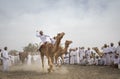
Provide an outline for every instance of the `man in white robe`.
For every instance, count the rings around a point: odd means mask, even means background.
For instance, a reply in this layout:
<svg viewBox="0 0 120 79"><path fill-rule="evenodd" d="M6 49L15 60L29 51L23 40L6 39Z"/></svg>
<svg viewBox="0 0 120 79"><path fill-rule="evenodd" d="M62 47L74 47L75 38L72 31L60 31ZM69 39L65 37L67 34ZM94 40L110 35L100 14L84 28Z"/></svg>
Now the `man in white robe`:
<svg viewBox="0 0 120 79"><path fill-rule="evenodd" d="M4 47L4 51L2 53L3 65L3 72L9 71L9 56L7 51L7 47Z"/></svg>
<svg viewBox="0 0 120 79"><path fill-rule="evenodd" d="M91 55L91 51L89 47L85 52L85 53L87 60L88 62L89 60Z"/></svg>
<svg viewBox="0 0 120 79"><path fill-rule="evenodd" d="M88 61L88 65L93 65L94 64L94 60L92 56L90 56L90 59Z"/></svg>
<svg viewBox="0 0 120 79"><path fill-rule="evenodd" d="M119 59L117 55L116 55L113 61L114 63L114 67L117 68L118 68L118 66L120 63L120 57Z"/></svg>
<svg viewBox="0 0 120 79"><path fill-rule="evenodd" d="M84 55L83 58L81 61L81 65L87 65L88 61L87 63L87 59Z"/></svg>
<svg viewBox="0 0 120 79"><path fill-rule="evenodd" d="M85 52L84 47L81 47L80 50L80 64L83 59L84 56L85 58Z"/></svg>
<svg viewBox="0 0 120 79"><path fill-rule="evenodd" d="M54 39L47 35L43 34L43 31L36 31L36 36L40 38L41 42L41 45L46 43L47 42L53 43L54 44L55 43L55 39ZM50 40L50 41L46 39L49 38Z"/></svg>
<svg viewBox="0 0 120 79"><path fill-rule="evenodd" d="M111 43L109 48L110 52L110 55L109 53L110 57L110 64L111 66L115 57L116 48L115 48L113 43Z"/></svg>
<svg viewBox="0 0 120 79"><path fill-rule="evenodd" d="M64 58L64 63L67 64L69 63L69 54L66 54Z"/></svg>
<svg viewBox="0 0 120 79"><path fill-rule="evenodd" d="M70 52L70 64L74 64L74 59L75 53L72 49Z"/></svg>
<svg viewBox="0 0 120 79"><path fill-rule="evenodd" d="M0 48L0 59L1 57L2 51L1 53L2 50Z"/></svg>
<svg viewBox="0 0 120 79"><path fill-rule="evenodd" d="M118 45L116 49L116 52L119 56L120 59L120 42L118 42Z"/></svg>
<svg viewBox="0 0 120 79"><path fill-rule="evenodd" d="M106 60L104 56L106 56L104 55L102 56L100 56L98 60L98 65L102 66L105 65L106 65Z"/></svg>
<svg viewBox="0 0 120 79"><path fill-rule="evenodd" d="M1 53L2 50L0 48L0 64L2 64L2 51Z"/></svg>
<svg viewBox="0 0 120 79"><path fill-rule="evenodd" d="M75 60L76 62L74 63L79 64L79 55L80 57L79 53L79 49L77 48L76 47L75 54Z"/></svg>
<svg viewBox="0 0 120 79"><path fill-rule="evenodd" d="M98 64L99 56L96 56L94 62L95 65L98 65L99 63Z"/></svg>
<svg viewBox="0 0 120 79"><path fill-rule="evenodd" d="M105 44L103 49L104 57L103 55L104 59L104 64L106 65L110 65L110 57L109 53L110 51L109 47Z"/></svg>

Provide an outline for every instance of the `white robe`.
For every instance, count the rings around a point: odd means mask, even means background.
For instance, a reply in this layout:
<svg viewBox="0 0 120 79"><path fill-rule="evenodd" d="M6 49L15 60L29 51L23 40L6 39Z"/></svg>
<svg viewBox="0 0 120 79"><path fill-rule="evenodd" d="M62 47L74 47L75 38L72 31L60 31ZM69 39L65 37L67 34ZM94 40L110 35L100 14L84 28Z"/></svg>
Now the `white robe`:
<svg viewBox="0 0 120 79"><path fill-rule="evenodd" d="M15 56L14 57L14 64L18 64L20 60L19 55Z"/></svg>
<svg viewBox="0 0 120 79"><path fill-rule="evenodd" d="M2 54L0 51L0 57L1 59L1 54Z"/></svg>
<svg viewBox="0 0 120 79"><path fill-rule="evenodd" d="M109 47L110 52L113 52L109 54L110 56L110 66L112 64L115 57L115 53L116 49L113 45L113 47Z"/></svg>
<svg viewBox="0 0 120 79"><path fill-rule="evenodd" d="M73 51L71 51L70 56L71 56L70 60L70 64L74 64L74 60L75 52Z"/></svg>
<svg viewBox="0 0 120 79"><path fill-rule="evenodd" d="M110 53L109 55L110 49L108 47L107 48L103 48L103 53L106 53L104 57L105 66L106 65L110 65Z"/></svg>
<svg viewBox="0 0 120 79"><path fill-rule="evenodd" d="M95 65L98 65L98 60L99 59L95 58L95 63L94 61Z"/></svg>
<svg viewBox="0 0 120 79"><path fill-rule="evenodd" d="M117 54L119 54L119 59L120 57L120 46L117 46L116 51Z"/></svg>
<svg viewBox="0 0 120 79"><path fill-rule="evenodd" d="M115 52L116 50L117 49L113 46L114 47L109 47L111 52Z"/></svg>
<svg viewBox="0 0 120 79"><path fill-rule="evenodd" d="M90 65L93 65L94 63L94 59L92 58L91 57L88 61L89 66Z"/></svg>
<svg viewBox="0 0 120 79"><path fill-rule="evenodd" d="M69 62L69 54L65 55L65 57L64 61L67 65Z"/></svg>
<svg viewBox="0 0 120 79"><path fill-rule="evenodd" d="M80 52L80 62L83 58L84 55L85 57L85 53L84 49L81 49Z"/></svg>
<svg viewBox="0 0 120 79"><path fill-rule="evenodd" d="M114 64L120 64L120 58L116 58L118 59L114 58Z"/></svg>
<svg viewBox="0 0 120 79"><path fill-rule="evenodd" d="M29 65L31 65L31 59L32 57L29 53L27 63Z"/></svg>
<svg viewBox="0 0 120 79"><path fill-rule="evenodd" d="M41 42L41 45L46 42L51 42L52 44L53 40L52 41L48 40L47 39L47 38L51 39L53 39L49 37L51 36L45 35L40 35L38 31L36 34L36 36L40 38Z"/></svg>
<svg viewBox="0 0 120 79"><path fill-rule="evenodd" d="M90 50L86 50L85 55L86 53L87 60L90 59L91 51Z"/></svg>
<svg viewBox="0 0 120 79"><path fill-rule="evenodd" d="M79 64L79 50L76 50L75 53L75 60L76 62L75 63Z"/></svg>
<svg viewBox="0 0 120 79"><path fill-rule="evenodd" d="M0 51L0 60L2 60L1 54L2 54Z"/></svg>
<svg viewBox="0 0 120 79"><path fill-rule="evenodd" d="M58 65L61 65L62 64L62 60L61 57L58 57L58 62L57 60Z"/></svg>
<svg viewBox="0 0 120 79"><path fill-rule="evenodd" d="M85 58L83 58L80 63L82 65L86 65L87 63L87 59Z"/></svg>
<svg viewBox="0 0 120 79"><path fill-rule="evenodd" d="M9 69L9 56L7 51L3 51L2 53L3 57L2 56L3 62L3 71L8 71Z"/></svg>
<svg viewBox="0 0 120 79"><path fill-rule="evenodd" d="M15 64L15 57L11 55L10 57L11 63L11 65Z"/></svg>

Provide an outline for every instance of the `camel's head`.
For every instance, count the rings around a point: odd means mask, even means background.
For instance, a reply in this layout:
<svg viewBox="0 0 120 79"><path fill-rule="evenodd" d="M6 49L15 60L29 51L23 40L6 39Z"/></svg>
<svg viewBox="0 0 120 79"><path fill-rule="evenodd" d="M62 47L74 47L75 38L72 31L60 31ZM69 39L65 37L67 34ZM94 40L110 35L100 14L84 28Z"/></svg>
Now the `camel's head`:
<svg viewBox="0 0 120 79"><path fill-rule="evenodd" d="M91 48L96 51L98 51L98 48L96 47Z"/></svg>
<svg viewBox="0 0 120 79"><path fill-rule="evenodd" d="M62 39L65 34L63 31L62 33L58 33L56 37L56 39Z"/></svg>
<svg viewBox="0 0 120 79"><path fill-rule="evenodd" d="M70 45L72 42L73 41L67 40L66 39L65 45Z"/></svg>
<svg viewBox="0 0 120 79"><path fill-rule="evenodd" d="M92 47L93 51L94 50L98 47Z"/></svg>

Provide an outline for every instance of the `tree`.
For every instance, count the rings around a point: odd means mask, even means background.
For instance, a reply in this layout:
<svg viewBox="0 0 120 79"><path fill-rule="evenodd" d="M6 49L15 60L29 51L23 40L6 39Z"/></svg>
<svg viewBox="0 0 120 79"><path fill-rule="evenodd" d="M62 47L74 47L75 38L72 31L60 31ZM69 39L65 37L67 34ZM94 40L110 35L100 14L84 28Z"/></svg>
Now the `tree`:
<svg viewBox="0 0 120 79"><path fill-rule="evenodd" d="M11 55L17 55L17 52L19 51L15 50L10 50L9 53Z"/></svg>
<svg viewBox="0 0 120 79"><path fill-rule="evenodd" d="M36 42L35 44L29 43L28 45L23 48L24 52L30 52L32 54L37 52L39 46Z"/></svg>

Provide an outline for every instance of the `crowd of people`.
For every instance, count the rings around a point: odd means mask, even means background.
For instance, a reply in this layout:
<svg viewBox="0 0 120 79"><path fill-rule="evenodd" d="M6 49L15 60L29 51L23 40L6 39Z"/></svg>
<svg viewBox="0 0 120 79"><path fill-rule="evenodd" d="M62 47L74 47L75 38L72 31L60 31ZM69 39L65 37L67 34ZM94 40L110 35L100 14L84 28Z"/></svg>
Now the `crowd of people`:
<svg viewBox="0 0 120 79"><path fill-rule="evenodd" d="M112 42L110 45L104 44L104 45L101 49L102 53L101 55L97 54L99 53L90 48L85 49L84 47L81 47L73 49L70 48L68 54L67 53L64 57L64 63L74 64L87 65L93 65L108 66L112 66L118 68L119 68L120 64L120 42L118 42L118 46L116 48ZM3 70L5 72L9 70L9 66L14 65L17 63L18 65L20 62L19 55L16 55L16 56L8 54L7 47L4 47L4 50L1 50L0 48L0 60L2 60ZM34 62L35 63L40 64L41 62L40 54L33 54L35 55L28 54L28 56L26 60L26 64L29 65L30 65ZM60 56L58 61L60 64L61 59L60 58ZM45 58L46 60L47 63L47 58Z"/></svg>
<svg viewBox="0 0 120 79"><path fill-rule="evenodd" d="M7 47L4 47L4 50L1 50L0 48L0 65L2 65L2 71L4 72L8 72L10 67L17 65L24 64L29 66L33 64L41 64L41 61L40 54L37 54L37 51L36 54L30 54L30 52L26 58L25 57L25 61L23 64L22 61L20 59L19 55L19 51L18 54L14 55L15 54L9 54L8 50L7 52ZM48 58L44 58L46 59ZM44 60L46 61L48 60Z"/></svg>
<svg viewBox="0 0 120 79"><path fill-rule="evenodd" d="M118 67L120 63L120 42L118 42L118 46L116 48L113 43L110 43L110 45L104 44L104 45L101 49L102 53L101 55L97 54L99 53L97 52L92 49L88 48L87 47L86 51L84 47L81 47L73 49L69 49L69 54L67 55L66 56L65 62L67 63L74 64L89 65L94 65L109 66L113 66L117 68L118 68ZM69 58L70 56L70 60Z"/></svg>

